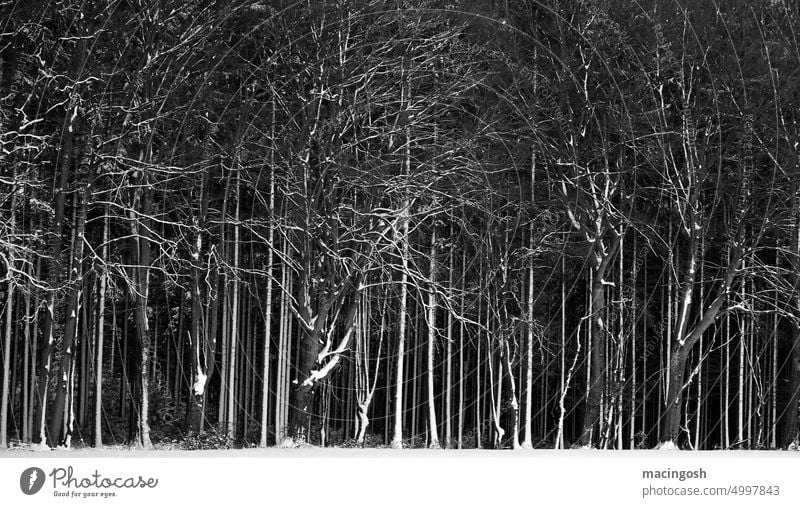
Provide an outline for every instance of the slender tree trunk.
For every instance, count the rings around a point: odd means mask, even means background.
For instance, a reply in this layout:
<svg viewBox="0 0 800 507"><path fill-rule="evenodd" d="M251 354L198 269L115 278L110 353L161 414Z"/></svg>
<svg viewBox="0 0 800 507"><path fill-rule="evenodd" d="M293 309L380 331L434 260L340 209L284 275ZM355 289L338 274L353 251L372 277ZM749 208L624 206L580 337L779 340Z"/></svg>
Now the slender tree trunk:
<svg viewBox="0 0 800 507"><path fill-rule="evenodd" d="M730 345L731 341L730 324L730 314L728 313L725 317L724 365L723 373L725 377L724 382L724 392L722 398L723 405L722 410L723 421L721 425L722 426L723 436L721 443L722 448L726 450L730 448L730 417L729 413L730 407L730 380L731 358Z"/></svg>
<svg viewBox="0 0 800 507"><path fill-rule="evenodd" d="M745 358L747 327L746 316L742 315L739 319L739 345L738 349L739 353L738 362L738 369L737 379L738 383L737 396L738 407L737 414L737 438L736 443L739 448L743 447L745 443L744 432L745 392L745 369L746 365ZM743 284L741 288L740 298L744 301L745 297L745 288Z"/></svg>
<svg viewBox="0 0 800 507"><path fill-rule="evenodd" d="M697 374L698 378L697 395L696 422L696 430L694 446L694 450L700 450L701 442L701 428L703 401L704 401L703 392L703 371L702 367L703 363L702 354L704 342L702 333L699 340L699 352L701 356L699 361ZM705 284L703 282L705 278L704 259L704 242L701 237L700 256L700 278L701 282L699 290L699 299L701 303L699 309L699 317L702 321L704 311L703 304L705 300Z"/></svg>
<svg viewBox="0 0 800 507"><path fill-rule="evenodd" d="M97 331L96 360L94 434L94 445L97 449L103 446L102 437L102 415L103 403L102 398L103 376L103 364L105 303L108 274L107 268L103 267L103 271L100 278ZM109 213L108 206L105 207L105 213L103 235L103 242L101 252L101 256L104 260L108 259L109 224L108 213Z"/></svg>
<svg viewBox="0 0 800 507"><path fill-rule="evenodd" d="M638 393L637 386L637 360L638 358L636 345L638 317L637 310L637 278L641 261L641 255L637 247L637 237L634 233L633 244L633 262L634 262L630 284L631 284L629 293L631 301L630 322L631 337L630 335L631 349L631 411L629 420L630 432L630 438L629 445L630 449L635 449L637 445L636 438L637 433L636 430L637 400Z"/></svg>
<svg viewBox="0 0 800 507"><path fill-rule="evenodd" d="M92 327L91 322L93 312L92 298L93 300L94 273L88 273L84 284L83 299L81 306L81 311L83 315L81 326L82 332L79 339L80 347L80 374L78 382L78 400L77 419L79 427L84 428L88 419L89 391L90 377L89 373L90 365L89 354L94 338L94 331Z"/></svg>
<svg viewBox="0 0 800 507"><path fill-rule="evenodd" d="M120 346L119 350L121 367L120 390L119 399L120 397L119 416L124 419L125 418L127 409L131 374L129 366L128 333L128 313L129 315L128 301L126 300L123 306L122 333Z"/></svg>
<svg viewBox="0 0 800 507"><path fill-rule="evenodd" d="M273 266L273 252L275 224L275 178L274 155L275 148L273 145L270 155L270 196L268 213L269 214L268 251L266 265L266 285L265 322L263 354L261 415L261 422L260 447L266 447L267 443L268 423L268 406L270 386L270 371L269 367L270 359L270 350L272 330ZM272 107L271 137L274 144L275 128L275 102L273 98Z"/></svg>
<svg viewBox="0 0 800 507"><path fill-rule="evenodd" d="M559 413L558 426L555 444L555 449L562 449L565 447L564 438L564 425L566 413L564 402L568 388L566 371L566 343L565 320L566 299L565 276L565 265L564 256L561 256L560 269L560 333L561 342L560 353L560 375L559 384L560 388L559 405ZM576 333L578 349L580 346L580 330Z"/></svg>
<svg viewBox="0 0 800 507"><path fill-rule="evenodd" d="M13 311L13 301L14 287L13 278L9 278L6 289L5 326L4 335L3 358L3 369L2 402L0 405L0 449L4 449L8 447L7 436L9 399L11 390L10 389L11 346ZM12 261L9 258L8 263L9 273Z"/></svg>
<svg viewBox="0 0 800 507"><path fill-rule="evenodd" d="M531 259L528 269L527 319L528 323L527 327L526 358L525 397L525 406L524 439L521 446L526 449L532 449L532 407L533 401L532 397L533 385L533 362L534 320L534 264ZM532 153L531 172L531 200L533 206L535 183L536 157L536 152ZM535 229L534 220L531 219L529 227L529 248L532 253L535 247L534 242L534 235Z"/></svg>
<svg viewBox="0 0 800 507"><path fill-rule="evenodd" d="M8 279L6 286L4 345L2 350L3 356L3 369L2 390L0 406L0 450L8 447L7 437L8 427L9 397L13 394L10 385L10 375L12 351L13 312L15 283L15 276L11 273L15 266L15 253L13 248L9 248L8 256L2 256L6 263L6 271ZM15 215L17 198L16 171L16 165L12 173L11 195L10 204L11 210L8 224L9 235L13 237L16 221Z"/></svg>
<svg viewBox="0 0 800 507"><path fill-rule="evenodd" d="M403 217L401 224L401 258L402 268L400 283L400 300L398 342L395 382L394 427L391 445L394 448L403 448L403 392L405 357L405 351L408 289L409 233L409 201L406 197L403 203L402 213ZM411 159L411 143L410 128L406 126L405 133L403 171L408 177L410 173ZM401 76L401 99L405 108L405 92L407 85L405 76Z"/></svg>
<svg viewBox="0 0 800 507"><path fill-rule="evenodd" d="M30 337L30 361L29 384L29 393L30 401L28 409L25 415L28 422L29 432L26 442L30 444L33 440L34 434L34 428L37 386L36 359L38 357L39 313L35 307L32 314L33 325ZM40 280L41 268L41 258L37 258L35 265L35 278ZM28 292L29 295L40 295L41 292L32 288Z"/></svg>
<svg viewBox="0 0 800 507"><path fill-rule="evenodd" d="M452 311L448 311L447 317L446 346L446 359L445 396L445 407L444 411L445 427L445 448L450 448L452 444L452 386L453 348ZM449 276L448 287L448 304L453 304L452 290L453 288L453 249L451 246L448 257L449 260L448 265ZM450 237L453 237L453 229L451 224L450 231Z"/></svg>
<svg viewBox="0 0 800 507"><path fill-rule="evenodd" d="M434 361L436 332L436 273L437 269L436 262L436 226L432 226L430 249L430 280L431 284L428 301L428 329L427 352L427 367L428 417L430 436L429 448L436 449L440 448L435 407L434 365Z"/></svg>
<svg viewBox="0 0 800 507"><path fill-rule="evenodd" d="M229 358L229 364L227 367L228 377L227 390L228 388L227 402L226 431L229 438L234 436L235 423L234 420L235 415L234 410L237 400L235 391L234 374L236 370L237 344L239 328L239 283L238 279L239 259L239 240L240 236L239 219L240 204L239 191L239 176L237 172L234 192L236 203L236 212L234 225L233 252L232 266L237 275L233 281L232 296L230 347Z"/></svg>
<svg viewBox="0 0 800 507"><path fill-rule="evenodd" d="M778 326L779 316L777 313L773 315L773 323L770 338L772 354L770 364L770 392L771 408L770 447L773 449L777 448L778 444L777 436L778 428L777 399L778 359ZM779 296L779 292L776 288L774 292L773 304L777 309L780 303ZM776 267L780 268L779 255L776 255Z"/></svg>
<svg viewBox="0 0 800 507"><path fill-rule="evenodd" d="M286 262L281 261L281 287L286 288L281 291L280 304L280 326L279 333L276 399L275 422L276 442L281 443L287 437L288 427L288 379L290 343L289 318L287 295L291 290L291 281ZM285 259L289 252L288 241L284 241L282 259Z"/></svg>
<svg viewBox="0 0 800 507"><path fill-rule="evenodd" d="M463 318L465 306L465 301L464 286L465 282L466 250L462 249L461 275L462 279L461 287L460 308L460 313L462 317L459 321L459 347L458 351L459 357L459 376L458 385L459 393L458 422L457 426L458 438L457 445L458 449L462 449L463 444L464 411L465 407L464 394L465 390L464 385L466 380L465 377L464 367L465 363L464 358L464 338L465 328Z"/></svg>
<svg viewBox="0 0 800 507"><path fill-rule="evenodd" d="M33 379L30 373L32 369L31 343L32 337L37 335L31 333L31 300L33 289L32 285L29 281L26 291L24 309L24 318L23 337L24 341L23 360L22 391L23 397L21 414L23 421L23 430L22 439L24 443L31 443L31 436L30 399L34 384ZM33 272L31 275L36 276Z"/></svg>
<svg viewBox="0 0 800 507"><path fill-rule="evenodd" d="M483 363L481 359L481 331L479 327L476 334L475 341L476 345L475 390L476 395L475 414L476 448L480 449L482 446L482 430L483 420L481 416L482 410L482 394L481 375ZM479 273L478 278L479 282L479 293L477 309L477 322L480 322L481 317L484 288L483 281L483 262L479 262Z"/></svg>
<svg viewBox="0 0 800 507"><path fill-rule="evenodd" d="M221 323L220 364L219 368L220 378L220 388L218 400L217 415L218 423L224 423L227 431L227 408L229 388L229 341L231 321L229 314L229 289L228 270L223 270L220 284L221 288L221 302L222 310ZM228 213L230 198L231 178L232 170L227 170L222 209L222 216L220 227L219 254L224 265L228 260L230 247L227 237Z"/></svg>
<svg viewBox="0 0 800 507"><path fill-rule="evenodd" d="M407 405L410 405L410 431L409 436L412 447L416 447L417 440L419 437L419 432L417 416L417 410L420 403L417 401L420 394L418 389L419 379L419 363L420 337L419 330L423 329L424 311L420 311L421 304L414 306L415 313L414 318L417 323L416 328L417 332L413 333L412 349L413 353L408 376L411 378L411 388L409 392L408 401Z"/></svg>
<svg viewBox="0 0 800 507"><path fill-rule="evenodd" d="M490 340L492 335L490 330L490 334L487 337L488 390L490 394L490 406L492 413L492 419L494 431L494 441L493 448L497 449L501 448L505 432L501 424L503 387L503 372L502 359L498 357L497 366L495 363L496 355ZM491 330L490 314L487 310L486 321L486 328ZM495 370L497 370L497 382L495 386Z"/></svg>
<svg viewBox="0 0 800 507"><path fill-rule="evenodd" d="M370 423L368 413L377 385L380 363L380 356L382 351L386 321L385 317L388 311L388 300L384 299L383 312L382 310L379 332L379 338L374 371L370 373L369 361L371 357L369 343L371 332L370 320L371 310L368 298L362 302L362 310L359 318L361 325L356 328L361 330L359 338L361 343L361 349L356 358L357 373L361 371L360 379L357 383L361 388L357 390L357 397L359 424L359 431L357 437L357 443L364 446L367 429Z"/></svg>
<svg viewBox="0 0 800 507"><path fill-rule="evenodd" d="M512 449L520 449L521 447L519 440L519 405L516 390L516 382L514 375L511 358L510 346L508 342L508 337L504 342L504 349L502 352L502 358L504 362L507 377L509 381L509 392L510 400L508 406L512 420L511 429Z"/></svg>

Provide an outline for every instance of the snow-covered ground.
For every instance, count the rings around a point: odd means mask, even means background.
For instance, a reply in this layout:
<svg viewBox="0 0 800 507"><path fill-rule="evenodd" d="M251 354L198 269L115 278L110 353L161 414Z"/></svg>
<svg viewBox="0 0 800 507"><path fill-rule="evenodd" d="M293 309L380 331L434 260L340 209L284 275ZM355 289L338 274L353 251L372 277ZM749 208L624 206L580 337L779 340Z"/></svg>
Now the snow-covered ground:
<svg viewBox="0 0 800 507"><path fill-rule="evenodd" d="M679 457L727 458L782 457L800 460L800 452L773 450L686 451L674 450L622 450L573 449L563 450L540 449L526 450L498 450L480 449L446 450L415 449L311 447L293 448L280 448L276 447L262 448L191 451L179 450L148 450L120 447L109 447L101 449L88 448L47 450L19 448L0 451L0 458L29 458L39 456L43 457L98 458L132 457L163 458L231 457L252 458L418 458L422 457L441 458L584 458L624 458L643 459L668 456Z"/></svg>

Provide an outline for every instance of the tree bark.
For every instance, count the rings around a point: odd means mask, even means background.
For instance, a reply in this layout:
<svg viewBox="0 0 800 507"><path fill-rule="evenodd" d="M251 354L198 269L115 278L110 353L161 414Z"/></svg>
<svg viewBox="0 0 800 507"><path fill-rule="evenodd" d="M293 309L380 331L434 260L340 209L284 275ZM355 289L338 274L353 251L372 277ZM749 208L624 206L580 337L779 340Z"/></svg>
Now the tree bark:
<svg viewBox="0 0 800 507"><path fill-rule="evenodd" d="M49 445L53 447L62 445L68 436L62 432L64 420L64 412L67 393L74 354L73 348L76 340L82 291L83 261L83 251L87 206L88 191L84 190L81 194L82 199L77 226L74 235L72 248L73 252L70 273L69 294L66 307L67 317L62 344L63 349L55 398L53 404L51 420L49 426Z"/></svg>
<svg viewBox="0 0 800 507"><path fill-rule="evenodd" d="M730 261L713 301L704 313L703 317L684 338L676 340L673 346L670 361L670 370L669 385L666 397L666 406L663 417L662 432L660 437L662 445L668 442L676 443L679 432L683 397L685 372L688 353L697 342L705 331L713 324L721 311L737 272L741 256L741 250L737 248L731 255Z"/></svg>
<svg viewBox="0 0 800 507"><path fill-rule="evenodd" d="M145 189L138 188L134 191L133 210L139 210L139 213L132 211L130 216L132 233L131 241L131 250L135 260L132 270L131 296L134 306L134 323L136 343L138 349L137 368L135 375L138 391L135 401L136 409L134 431L132 441L138 447L151 448L149 414L149 376L151 339L150 334L148 311L149 285L149 272L152 259L149 235L149 219L151 215L153 202L153 189L148 185Z"/></svg>
<svg viewBox="0 0 800 507"><path fill-rule="evenodd" d="M592 272L591 297L590 334L591 347L589 351L590 375L587 388L588 392L581 433L577 443L583 447L592 445L600 433L597 424L602 425L600 417L600 409L606 384L606 336L607 332L604 319L606 304L604 278L609 265L619 244L619 237L616 233L609 251L605 251L602 244L595 246L591 257L593 268ZM596 241L602 243L599 237L595 235Z"/></svg>
<svg viewBox="0 0 800 507"><path fill-rule="evenodd" d="M105 309L106 290L107 286L108 274L107 268L104 266L100 279L98 312L96 358L95 399L94 436L94 444L96 448L103 447L102 434L102 416L103 402L102 398L103 376L103 360ZM108 213L110 213L106 205L105 212L103 235L102 259L108 259L109 223Z"/></svg>
<svg viewBox="0 0 800 507"><path fill-rule="evenodd" d="M429 448L436 449L440 448L438 433L435 402L434 369L434 362L436 331L436 273L437 269L436 262L436 226L432 226L430 249L430 281L431 285L429 290L428 305L428 319L427 360L427 384L428 418L430 437Z"/></svg>

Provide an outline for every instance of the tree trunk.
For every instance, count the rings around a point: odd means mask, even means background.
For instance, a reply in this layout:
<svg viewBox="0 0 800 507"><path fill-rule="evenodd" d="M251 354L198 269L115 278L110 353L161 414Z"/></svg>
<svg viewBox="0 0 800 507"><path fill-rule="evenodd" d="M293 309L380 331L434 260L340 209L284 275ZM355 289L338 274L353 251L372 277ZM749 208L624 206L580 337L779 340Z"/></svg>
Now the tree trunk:
<svg viewBox="0 0 800 507"><path fill-rule="evenodd" d="M534 301L534 262L530 259L528 269L527 319L528 323L526 328L527 336L525 361L526 365L525 387L524 438L522 445L523 449L532 449L532 407L533 399L532 395L533 387L533 351L534 329L533 323ZM535 149L531 155L531 182L530 186L531 196L531 205L534 205L535 177L537 155ZM534 242L534 236L535 228L534 221L532 218L529 225L529 238L528 247L532 253L535 247Z"/></svg>
<svg viewBox="0 0 800 507"><path fill-rule="evenodd" d="M285 288L281 291L280 304L280 320L276 390L276 400L275 421L276 443L282 443L287 436L288 427L287 412L288 393L289 343L289 333L288 328L289 322L287 294L291 283L286 262L281 262L281 286ZM288 241L284 241L283 248L283 259L289 253Z"/></svg>
<svg viewBox="0 0 800 507"><path fill-rule="evenodd" d="M602 425L600 418L600 409L606 382L605 364L606 360L606 328L604 320L606 300L603 280L610 255L598 263L599 264L593 271L593 277L591 287L591 302L590 333L591 347L589 351L590 373L588 380L588 393L581 434L578 441L580 446L592 446L596 437L601 433L597 424Z"/></svg>
<svg viewBox="0 0 800 507"><path fill-rule="evenodd" d="M436 329L436 289L435 280L437 267L436 264L436 226L432 226L430 249L430 280L431 284L428 301L428 329L427 352L427 384L429 425L430 437L429 447L435 449L440 448L435 407L434 364Z"/></svg>
<svg viewBox="0 0 800 507"><path fill-rule="evenodd" d="M684 386L684 378L688 353L697 342L702 335L715 321L723 306L738 269L741 256L741 250L737 249L732 254L724 276L718 288L715 299L704 313L703 317L686 336L685 339L678 338L673 345L670 361L670 368L669 387L667 393L660 438L662 445L669 442L675 444L679 433ZM679 338L681 336L681 323L678 327Z"/></svg>
<svg viewBox="0 0 800 507"><path fill-rule="evenodd" d="M783 437L781 441L781 446L786 449L793 444L797 445L800 441L798 425L798 404L800 400L800 327L794 322L791 327L791 347L789 363L790 367L789 382L789 398L787 402L783 424ZM790 300L796 311L800 310L800 296L798 292L800 288L800 198L797 194L797 185L794 185L792 203L793 217L794 221L791 240L791 272L794 279L793 284L794 290Z"/></svg>
<svg viewBox="0 0 800 507"><path fill-rule="evenodd" d="M459 395L458 418L457 429L458 435L457 448L462 450L463 444L464 410L465 409L464 394L465 391L464 386L465 380L464 363L464 338L465 328L463 318L459 320L459 372L458 383ZM461 274L462 278L462 293L460 298L460 315L464 315L465 300L464 289L464 271L466 263L466 251L462 250Z"/></svg>
<svg viewBox="0 0 800 507"><path fill-rule="evenodd" d="M201 290L201 282L203 267L202 257L203 253L203 237L202 232L206 224L205 215L207 207L207 191L209 175L207 170L203 176L200 193L200 212L197 222L198 229L196 235L194 249L192 253L193 263L191 286L191 329L190 333L191 349L192 384L189 397L187 430L195 432L201 431L203 418L203 405L208 377L206 365L209 361L207 350L209 332L204 325L203 318L203 304ZM207 304L214 304L209 296ZM182 355L176 350L176 359ZM183 334L181 328L179 335ZM201 353L204 359L201 361ZM181 308L183 307L181 298Z"/></svg>
<svg viewBox="0 0 800 507"><path fill-rule="evenodd" d="M533 262L530 262L528 269L528 287L527 316L528 324L526 327L526 337L527 337L525 349L526 353L525 360L526 371L525 380L525 384L524 439L522 444L522 448L529 449L533 448L532 441L532 419L533 397L533 357L534 335L533 315L534 307L534 275ZM533 224L531 224L529 242L529 247L532 252L534 248L533 239Z"/></svg>
<svg viewBox="0 0 800 507"><path fill-rule="evenodd" d="M70 375L74 354L73 348L76 340L82 292L82 269L83 251L87 206L87 192L84 190L76 229L73 235L72 260L70 271L70 281L69 294L67 302L67 318L62 345L63 349L56 394L53 404L51 420L49 426L50 447L54 447L64 443L67 435L62 433L66 398L70 380Z"/></svg>
<svg viewBox="0 0 800 507"><path fill-rule="evenodd" d="M94 445L97 449L103 446L102 439L102 413L103 405L102 398L103 360L105 305L106 292L108 276L108 272L104 265L100 280L97 330L95 396ZM104 223L103 236L102 259L108 259L109 222L108 215L109 211L106 205Z"/></svg>
<svg viewBox="0 0 800 507"><path fill-rule="evenodd" d="M2 390L0 406L0 450L8 447L7 439L8 423L9 399L13 392L10 386L10 375L12 351L13 312L15 283L15 276L11 273L15 266L15 253L13 248L9 248L8 256L1 256L6 264L6 272L8 279L6 286L6 303L4 341L2 352L3 356L3 369ZM15 216L17 196L16 176L16 165L12 172L10 212L8 231L12 237L15 227ZM27 305L26 303L26 317L27 315ZM27 348L27 336L26 338L26 350Z"/></svg>
<svg viewBox="0 0 800 507"><path fill-rule="evenodd" d="M789 398L787 402L782 443L782 448L787 448L793 444L797 445L800 440L798 433L798 402L800 402L800 330L797 325L792 326L790 367L789 386Z"/></svg>
<svg viewBox="0 0 800 507"><path fill-rule="evenodd" d="M508 342L508 337L504 342L504 348L502 352L502 358L504 362L507 377L509 381L509 393L510 399L508 407L512 421L511 426L512 449L520 449L521 447L519 440L519 405L516 390L516 382L514 375L511 358L510 346Z"/></svg>
<svg viewBox="0 0 800 507"><path fill-rule="evenodd" d="M273 256L275 224L275 149L276 103L274 95L271 102L271 110L270 137L272 144L270 151L270 173L268 214L269 222L266 269L266 296L265 311L262 380L261 419L260 447L266 447L268 430L268 407L270 384L270 351L272 331L273 267Z"/></svg>
<svg viewBox="0 0 800 507"><path fill-rule="evenodd" d="M447 317L446 354L446 374L444 383L445 395L445 406L444 410L445 428L445 448L450 448L452 445L452 374L453 361L452 354L453 354L452 311L448 311ZM449 275L448 288L448 304L453 304L452 290L453 288L453 248L450 248L448 258L449 259L448 266ZM453 237L453 229L451 224L450 231L450 237Z"/></svg>
<svg viewBox="0 0 800 507"><path fill-rule="evenodd" d="M6 298L5 325L4 335L3 358L2 402L0 406L0 449L8 448L7 437L9 399L11 392L10 388L11 346L13 311L12 313L14 288L13 278L9 277L6 289L7 293ZM8 272L11 271L12 260L8 258L7 263Z"/></svg>
<svg viewBox="0 0 800 507"><path fill-rule="evenodd" d="M234 193L236 202L236 212L234 224L233 253L232 265L233 271L238 274L233 281L231 318L231 333L229 339L230 344L229 355L229 363L227 366L228 377L227 388L228 389L227 400L226 433L229 438L234 437L235 422L234 419L235 415L234 408L239 400L237 400L234 379L234 375L236 371L237 344L239 329L239 283L238 279L239 259L239 237L240 233L239 222L240 203L239 188L239 174L237 173Z"/></svg>
<svg viewBox="0 0 800 507"><path fill-rule="evenodd" d="M131 243L132 253L136 258L133 269L133 283L130 288L134 306L134 318L136 342L139 354L136 376L138 391L135 401L137 411L134 429L133 441L137 447L151 448L149 417L149 376L151 339L150 335L148 311L149 283L149 273L151 261L151 249L149 235L149 218L152 211L153 199L153 188L135 189L133 210L140 209L138 214L132 211L130 216L132 232Z"/></svg>
<svg viewBox="0 0 800 507"><path fill-rule="evenodd" d="M400 235L402 268L400 283L400 303L397 357L395 381L394 427L391 445L394 448L403 448L403 392L405 357L405 352L408 288L409 236L410 204L408 198L403 201L401 229ZM403 171L406 176L410 175L411 159L411 143L410 128L406 127L404 133L405 137L404 150ZM407 85L405 76L401 74L401 100L406 108L405 96Z"/></svg>

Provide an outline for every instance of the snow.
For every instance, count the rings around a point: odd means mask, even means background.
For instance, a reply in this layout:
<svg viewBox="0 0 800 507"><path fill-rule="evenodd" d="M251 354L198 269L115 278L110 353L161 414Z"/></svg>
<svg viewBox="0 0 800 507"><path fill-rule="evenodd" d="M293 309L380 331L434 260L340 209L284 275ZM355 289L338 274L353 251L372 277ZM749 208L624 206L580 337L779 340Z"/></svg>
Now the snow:
<svg viewBox="0 0 800 507"><path fill-rule="evenodd" d="M284 447L192 451L159 449L155 450L138 449L121 446L107 447L97 450L92 448L72 449L60 448L56 450L44 452L36 448L25 448L15 447L8 450L0 451L0 458L27 458L47 455L47 457L92 458L137 457L168 458L228 457L253 458L418 458L422 457L447 458L495 458L524 459L533 457L546 459L559 458L578 458L661 459L664 455L662 450L626 450L622 451L590 449L570 449L564 450L542 449L497 450L485 449L417 449L316 447L308 446L295 447L286 442ZM724 451L715 451L676 451L672 457L703 458L782 458L797 459L797 452L758 450L736 450Z"/></svg>
<svg viewBox="0 0 800 507"><path fill-rule="evenodd" d="M51 451L51 449L45 442L38 444L31 444L31 446L27 449L25 450L34 451Z"/></svg>
<svg viewBox="0 0 800 507"><path fill-rule="evenodd" d="M194 394L197 396L201 396L204 394L204 390L207 378L205 374L201 372L198 372L195 378L195 381L193 386Z"/></svg>

